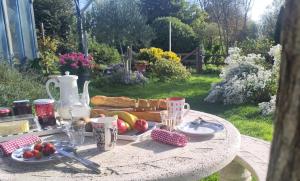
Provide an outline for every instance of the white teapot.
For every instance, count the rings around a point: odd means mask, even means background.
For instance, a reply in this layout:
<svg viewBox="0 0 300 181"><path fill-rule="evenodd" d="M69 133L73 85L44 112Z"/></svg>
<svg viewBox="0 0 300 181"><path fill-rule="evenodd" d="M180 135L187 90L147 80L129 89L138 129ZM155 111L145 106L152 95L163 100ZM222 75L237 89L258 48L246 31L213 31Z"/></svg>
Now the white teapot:
<svg viewBox="0 0 300 181"><path fill-rule="evenodd" d="M78 76L74 75L69 75L69 74L68 70L63 76L58 76L52 79L49 79L46 83L46 89L48 94L50 98L56 101L58 113L62 119L71 119L71 116L70 111L76 107L76 109L81 109L77 112L80 113L79 117L89 117L90 115L90 109L89 105L90 99L88 91L88 87L89 81L84 82L83 92L81 96L79 95L78 90L77 82ZM49 87L51 83L54 83L55 87L59 87L60 89L60 98L57 102L54 98L50 92Z"/></svg>

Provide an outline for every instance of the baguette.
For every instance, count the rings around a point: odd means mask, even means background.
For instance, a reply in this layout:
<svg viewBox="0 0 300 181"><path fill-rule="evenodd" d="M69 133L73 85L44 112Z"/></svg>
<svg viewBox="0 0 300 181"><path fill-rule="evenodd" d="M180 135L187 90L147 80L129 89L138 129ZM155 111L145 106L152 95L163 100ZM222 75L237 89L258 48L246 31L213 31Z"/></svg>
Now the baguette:
<svg viewBox="0 0 300 181"><path fill-rule="evenodd" d="M91 98L91 101L92 105L101 107L120 108L133 108L138 111L162 110L166 110L167 108L167 106L166 99L137 99L139 100L129 98L127 97L113 97L99 96L95 96Z"/></svg>
<svg viewBox="0 0 300 181"><path fill-rule="evenodd" d="M135 99L131 99L127 97L113 97L99 96L95 96L91 98L91 103L96 106L106 106L111 107L130 108L134 108L136 104L136 100Z"/></svg>

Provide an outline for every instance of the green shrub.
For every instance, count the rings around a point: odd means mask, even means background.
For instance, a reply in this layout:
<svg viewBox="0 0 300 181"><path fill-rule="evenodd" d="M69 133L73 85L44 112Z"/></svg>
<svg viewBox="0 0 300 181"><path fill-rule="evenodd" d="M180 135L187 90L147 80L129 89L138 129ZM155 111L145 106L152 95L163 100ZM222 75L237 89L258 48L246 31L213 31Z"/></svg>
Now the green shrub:
<svg viewBox="0 0 300 181"><path fill-rule="evenodd" d="M102 64L109 65L119 63L121 62L121 57L117 49L116 49L105 44L100 44L95 42L91 42L89 48L89 53L92 54L93 57L96 64Z"/></svg>
<svg viewBox="0 0 300 181"><path fill-rule="evenodd" d="M191 27L189 25L182 22L178 19L173 17L161 17L163 18L158 18L153 22L152 26L156 34L156 38L152 41L152 43L155 47L159 47L165 50L168 50L169 44L169 23L171 20L172 26L172 49L173 51L183 53L192 51L197 46L197 42L195 33Z"/></svg>
<svg viewBox="0 0 300 181"><path fill-rule="evenodd" d="M158 61L154 64L153 64L151 68L153 76L157 77L158 79L162 81L173 80L185 80L189 78L191 74L182 64L178 62L172 61L165 59L161 59L161 61Z"/></svg>
<svg viewBox="0 0 300 181"><path fill-rule="evenodd" d="M39 80L40 77L29 72L24 73L20 73L19 71L4 64L0 64L0 90L1 94L0 99L0 105L3 106L10 106L14 100L16 100L27 99L32 100L40 98L45 98L49 96L47 96L45 86Z"/></svg>
<svg viewBox="0 0 300 181"><path fill-rule="evenodd" d="M258 54L267 53L272 46L273 46L274 42L274 41L267 38L255 39L251 39L247 38L247 39L238 44L238 46L241 50L242 48L242 52L244 55L251 54L251 53Z"/></svg>
<svg viewBox="0 0 300 181"><path fill-rule="evenodd" d="M218 66L213 64L208 64L204 66L203 70L203 74L220 74L222 69L222 66Z"/></svg>

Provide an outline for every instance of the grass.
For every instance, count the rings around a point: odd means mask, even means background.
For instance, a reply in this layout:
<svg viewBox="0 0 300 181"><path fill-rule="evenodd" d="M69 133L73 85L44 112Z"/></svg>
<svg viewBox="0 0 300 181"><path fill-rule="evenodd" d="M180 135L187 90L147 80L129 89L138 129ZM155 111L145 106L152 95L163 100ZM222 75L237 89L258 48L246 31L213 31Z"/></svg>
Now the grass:
<svg viewBox="0 0 300 181"><path fill-rule="evenodd" d="M260 113L257 105L250 104L238 105L211 104L203 101L208 94L212 83L221 81L220 80L217 75L194 75L187 81L183 82L168 82L164 83L160 82L151 82L143 86L136 85L134 86L123 86L125 85L111 86L97 87L97 83L94 83L91 90L91 95L121 96L126 96L136 98L162 98L174 96L178 96L185 97L192 109L214 114L224 118L234 124L239 130L241 134L243 134L259 138L269 141L271 141L273 132L272 117L263 117ZM216 173L206 178L202 179L202 181L214 181L219 180L219 174Z"/></svg>
<svg viewBox="0 0 300 181"><path fill-rule="evenodd" d="M136 98L162 98L174 96L178 96L185 97L187 101L191 106L192 109L214 114L224 118L234 124L239 130L243 134L263 139L269 141L272 139L273 127L272 122L272 118L263 116L260 113L257 105L250 104L238 105L233 105L213 104L202 101L207 95L211 87L211 83L220 81L217 75L193 75L188 81L172 82L164 82L166 83L150 81L152 82L143 86L140 85L130 86L119 85L115 86L108 86L97 87L97 82L93 83L91 91L91 95L121 96L126 96Z"/></svg>

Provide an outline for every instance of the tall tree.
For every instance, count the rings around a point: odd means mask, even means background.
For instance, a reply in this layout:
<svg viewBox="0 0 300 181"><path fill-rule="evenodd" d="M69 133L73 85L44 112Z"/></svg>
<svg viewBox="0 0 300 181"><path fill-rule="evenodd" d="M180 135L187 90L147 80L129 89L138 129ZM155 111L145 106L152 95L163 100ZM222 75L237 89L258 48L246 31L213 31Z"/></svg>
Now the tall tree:
<svg viewBox="0 0 300 181"><path fill-rule="evenodd" d="M39 30L42 22L44 24L45 34L49 36L57 36L61 38L67 38L71 31L71 27L74 23L74 5L72 0L34 0L34 9L36 28Z"/></svg>
<svg viewBox="0 0 300 181"><path fill-rule="evenodd" d="M150 24L156 19L160 17L168 17L170 16L178 18L185 23L189 24L199 16L202 12L200 8L195 4L188 2L190 1L184 0L141 0L142 12L147 18L147 23Z"/></svg>
<svg viewBox="0 0 300 181"><path fill-rule="evenodd" d="M300 177L300 70L300 56L299 52L300 48L300 4L299 0L287 0L285 6L282 36L281 42L283 47L282 54L282 59L280 75L280 81L278 94L274 136L273 139L267 179L269 181L281 181L285 180L292 181L299 181Z"/></svg>
<svg viewBox="0 0 300 181"><path fill-rule="evenodd" d="M173 14L179 11L179 7L174 5L173 0L141 0L142 13L147 17L147 23L152 23L156 18L161 17L171 16Z"/></svg>
<svg viewBox="0 0 300 181"><path fill-rule="evenodd" d="M275 30L278 17L280 10L281 7L284 1L285 0L273 0L272 5L267 7L264 14L263 15L260 24L261 24L259 30L260 36L273 39L274 37Z"/></svg>
<svg viewBox="0 0 300 181"><path fill-rule="evenodd" d="M172 24L172 51L179 53L183 53L192 51L193 50L197 47L197 43L195 34L192 28L188 25L182 22L177 18L173 17L164 17L160 18L157 18L152 24L152 26L156 34L156 38L151 42L153 46L161 48L165 50L168 50L169 44L169 22L173 23Z"/></svg>
<svg viewBox="0 0 300 181"><path fill-rule="evenodd" d="M242 32L247 30L248 13L250 10L253 0L198 0L201 6L209 15L210 21L218 23L219 34L222 41L226 48L227 53L229 46L235 45L234 43L242 38L246 38Z"/></svg>
<svg viewBox="0 0 300 181"><path fill-rule="evenodd" d="M150 42L153 36L152 30L150 26L146 24L146 20L144 16L141 15L141 8L138 0L103 0L96 4L92 12L93 24L93 31L96 37L99 42L103 42L120 48L130 45L137 46L141 46L146 44Z"/></svg>

